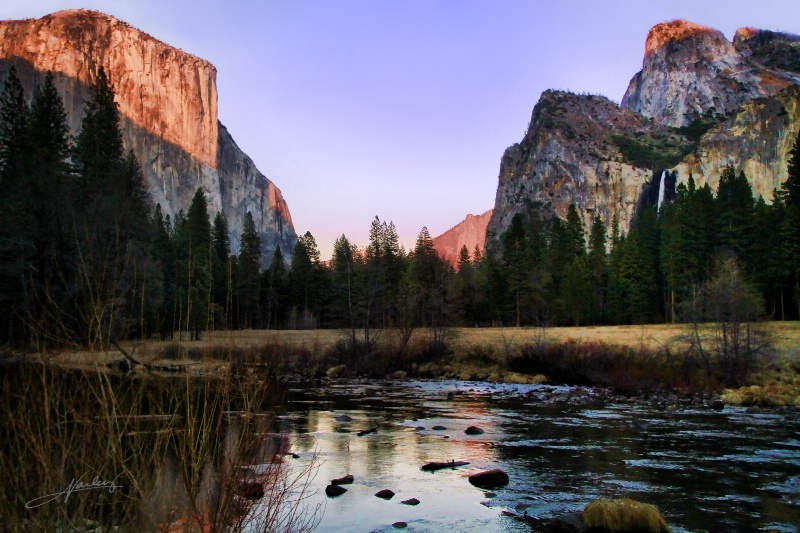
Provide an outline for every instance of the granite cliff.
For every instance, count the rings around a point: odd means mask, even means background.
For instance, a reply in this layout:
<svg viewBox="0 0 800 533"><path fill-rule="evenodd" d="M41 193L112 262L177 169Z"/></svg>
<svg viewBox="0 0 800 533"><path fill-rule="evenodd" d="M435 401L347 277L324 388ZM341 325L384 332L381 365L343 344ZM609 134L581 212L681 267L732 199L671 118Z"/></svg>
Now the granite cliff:
<svg viewBox="0 0 800 533"><path fill-rule="evenodd" d="M571 203L575 203L588 229L593 217L598 213L607 225L615 214L622 228L628 227L642 195L653 180L654 170L667 166L661 160L678 162L691 143L690 139L637 113L624 109L605 97L546 90L534 108L528 131L522 141L508 148L502 157L495 206L488 230L498 235L506 229L514 215L538 207L545 215L554 214L564 218Z"/></svg>
<svg viewBox="0 0 800 533"><path fill-rule="evenodd" d="M654 201L662 174L667 177L667 197L674 193L674 187L691 176L700 184L707 182L715 189L722 169L729 164L746 173L755 193L771 202L773 190L786 180L786 159L800 128L800 36L746 28L738 30L732 43L719 31L685 21L673 21L652 27L646 42L643 69L634 76L619 106L604 97L545 90L535 107L529 127L522 141L506 149L501 161L494 212L488 230L500 235L508 226L513 215L538 206L546 216L554 214L564 217L571 202L576 204L588 229L592 217L598 213L608 227L615 213L623 230L627 230L637 207Z"/></svg>
<svg viewBox="0 0 800 533"><path fill-rule="evenodd" d="M775 67L775 62L767 64L757 61L751 53L742 53L747 39L741 38L739 47L728 41L721 32L707 27L680 20L654 25L647 37L642 70L634 75L620 105L669 126L687 126L699 118L706 116L725 116L737 110L746 102L754 98L771 96L800 81L791 73Z"/></svg>
<svg viewBox="0 0 800 533"><path fill-rule="evenodd" d="M196 189L202 187L207 196L211 215L221 211L229 223L233 251L238 251L239 239L246 211L251 211L262 240L262 262L268 262L275 247L280 245L285 255L291 254L296 237L287 205L277 187L256 169L251 159L241 151L218 119L216 69L211 63L170 46L115 18L95 11L67 10L36 19L0 21L0 84L11 66L15 66L29 99L46 71L52 71L66 110L68 124L73 134L79 130L90 87L101 65L111 79L119 105L125 150L132 149L141 164L152 198L169 215L187 210Z"/></svg>
<svg viewBox="0 0 800 533"><path fill-rule="evenodd" d="M463 221L432 240L436 250L441 257L457 268L461 249L465 245L472 258L476 245L483 255L487 228L493 211L491 209L480 215L469 214Z"/></svg>

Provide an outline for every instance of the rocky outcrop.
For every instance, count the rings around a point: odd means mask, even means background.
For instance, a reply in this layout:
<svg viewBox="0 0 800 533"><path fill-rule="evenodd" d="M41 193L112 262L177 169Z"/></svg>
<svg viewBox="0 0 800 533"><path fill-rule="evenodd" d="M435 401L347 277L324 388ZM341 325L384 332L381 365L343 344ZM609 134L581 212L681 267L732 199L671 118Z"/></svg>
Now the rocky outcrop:
<svg viewBox="0 0 800 533"><path fill-rule="evenodd" d="M633 77L622 101L622 107L653 118L662 124L676 127L687 126L699 118L709 116L725 116L738 109L748 100L773 95L800 81L789 72L773 67L775 63L761 63L748 59L752 54L741 53L747 39L740 38L741 45L737 48L717 30L682 20L676 20L654 26L648 34L642 70Z"/></svg>
<svg viewBox="0 0 800 533"><path fill-rule="evenodd" d="M461 249L465 245L472 258L476 245L483 255L487 228L493 211L491 209L478 216L470 214L461 222L444 233L433 238L433 244L440 257L451 263L455 267L457 267Z"/></svg>
<svg viewBox="0 0 800 533"><path fill-rule="evenodd" d="M690 174L700 186L707 182L715 191L722 171L728 165L732 165L737 172L743 171L750 182L755 196L762 196L768 203L772 202L774 189L779 189L787 178L787 158L800 130L800 86L792 86L773 96L749 101L724 122L711 130L702 137L698 148L675 167L679 182L687 182Z"/></svg>
<svg viewBox="0 0 800 533"><path fill-rule="evenodd" d="M579 95L558 91L545 91L534 109L528 131L521 142L508 148L502 158L494 210L487 230L497 235L502 235L516 213L527 213L537 208L546 215L554 214L565 219L570 204L575 203L587 229L597 213L608 226L615 214L624 230L628 228L642 193L653 179L654 169L670 166L666 163L649 164L636 162L638 157L630 145L655 153L671 155L675 163L690 147L690 141L672 130L629 110L623 109L603 96Z"/></svg>
<svg viewBox="0 0 800 533"><path fill-rule="evenodd" d="M278 244L286 255L291 253L296 238L287 206L278 189L259 172L218 121L216 70L211 63L170 46L115 18L95 11L67 10L36 19L0 21L0 84L12 64L16 67L28 99L48 69L53 72L57 88L64 101L68 124L73 134L79 130L90 87L100 67L105 69L114 87L120 111L125 149L132 149L142 166L152 198L170 216L187 209L197 188L201 186L207 195L212 217L218 210L225 215L231 228L232 246L238 251L239 236L246 211L251 211L262 238L265 263Z"/></svg>
<svg viewBox="0 0 800 533"><path fill-rule="evenodd" d="M800 36L795 35L752 28L739 28L736 33L733 42L736 49L751 60L767 67L795 73L800 73Z"/></svg>
<svg viewBox="0 0 800 533"><path fill-rule="evenodd" d="M612 216L617 215L622 231L627 231L638 205L654 202L662 174L671 195L677 183L688 181L690 174L700 186L707 182L715 190L722 170L728 165L745 172L756 194L771 202L773 191L786 180L786 160L800 128L800 36L742 28L731 43L717 30L684 21L675 21L654 26L647 37L642 71L635 75L619 107L603 97L546 91L534 109L529 128L523 140L507 149L502 159L494 212L487 230L500 236L516 213L530 213L537 208L546 215L565 216L570 203L575 203L588 230L593 215L599 214L608 228Z"/></svg>

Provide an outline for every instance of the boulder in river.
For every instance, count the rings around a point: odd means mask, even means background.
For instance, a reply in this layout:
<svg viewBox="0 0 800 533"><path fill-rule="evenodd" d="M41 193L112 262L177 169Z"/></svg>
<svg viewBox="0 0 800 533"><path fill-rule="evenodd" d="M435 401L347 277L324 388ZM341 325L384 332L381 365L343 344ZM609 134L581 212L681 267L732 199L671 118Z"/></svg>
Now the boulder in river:
<svg viewBox="0 0 800 533"><path fill-rule="evenodd" d="M509 482L509 476L502 469L493 469L491 470L483 471L468 477L470 483L479 487L493 487L507 485Z"/></svg>
<svg viewBox="0 0 800 533"><path fill-rule="evenodd" d="M339 422L349 422L353 420L349 415L343 414L336 417L335 420Z"/></svg>
<svg viewBox="0 0 800 533"><path fill-rule="evenodd" d="M404 529L407 528L408 524L407 523L402 521L399 521L392 524L394 528L400 529Z"/></svg>
<svg viewBox="0 0 800 533"><path fill-rule="evenodd" d="M328 497L336 497L341 495L347 492L347 489L338 485L331 484L326 487L325 492Z"/></svg>
<svg viewBox="0 0 800 533"><path fill-rule="evenodd" d="M448 429L444 426L438 425L436 425L432 427L433 430L442 431L440 430L445 430Z"/></svg>
<svg viewBox="0 0 800 533"><path fill-rule="evenodd" d="M710 402L710 408L714 410L721 411L723 410L725 405L723 401L719 399L715 399Z"/></svg>
<svg viewBox="0 0 800 533"><path fill-rule="evenodd" d="M465 434L470 435L479 435L484 434L484 430L476 426L470 426L465 430Z"/></svg>
<svg viewBox="0 0 800 533"><path fill-rule="evenodd" d="M415 506L419 504L421 502L417 499L415 498L411 498L401 502L402 504L407 505Z"/></svg>
<svg viewBox="0 0 800 533"><path fill-rule="evenodd" d="M587 505L582 514L582 519L588 528L594 530L619 532L624 533L670 533L670 529L660 512L655 506L629 499L617 499L613 500L597 500Z"/></svg>
<svg viewBox="0 0 800 533"><path fill-rule="evenodd" d="M331 482L332 485L336 485L351 484L354 482L354 476L349 474L345 476L340 478L334 479Z"/></svg>
<svg viewBox="0 0 800 533"><path fill-rule="evenodd" d="M391 499L395 494L394 492L388 489L384 489L379 491L375 494L376 497L381 498L387 500Z"/></svg>

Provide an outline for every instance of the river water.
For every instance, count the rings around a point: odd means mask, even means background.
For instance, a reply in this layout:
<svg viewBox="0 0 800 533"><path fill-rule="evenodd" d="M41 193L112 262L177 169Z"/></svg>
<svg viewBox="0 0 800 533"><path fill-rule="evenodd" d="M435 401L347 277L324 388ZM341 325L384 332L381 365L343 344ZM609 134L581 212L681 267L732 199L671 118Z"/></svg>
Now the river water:
<svg viewBox="0 0 800 533"><path fill-rule="evenodd" d="M406 522L408 531L545 531L543 522L565 512L578 511L594 499L628 497L658 506L674 531L765 531L792 532L800 529L800 419L795 412L751 412L731 406L719 412L697 405L673 410L642 403L604 403L579 390L563 387L493 384L474 382L388 382L349 383L317 388L289 388L278 425L290 435L297 469L314 460L317 468L307 505L321 505L324 511L317 531L393 531L393 522ZM511 483L490 493L469 484L468 475L490 468L501 468L509 474ZM323 490L330 480L350 473L356 479L345 495L327 499ZM470 465L428 473L420 469L428 461L470 461ZM390 501L373 495L383 488L397 493ZM468 437L463 431L474 424L486 433ZM359 437L357 432L377 426L377 432ZM407 498L418 498L417 507L400 503ZM349 415L353 421L337 422L340 415Z"/></svg>

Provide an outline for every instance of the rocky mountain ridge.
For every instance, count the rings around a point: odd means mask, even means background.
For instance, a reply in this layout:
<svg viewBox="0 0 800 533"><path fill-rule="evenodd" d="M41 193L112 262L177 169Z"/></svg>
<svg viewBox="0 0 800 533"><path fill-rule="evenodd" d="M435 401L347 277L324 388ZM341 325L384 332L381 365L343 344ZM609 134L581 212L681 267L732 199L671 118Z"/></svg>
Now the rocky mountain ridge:
<svg viewBox="0 0 800 533"><path fill-rule="evenodd" d="M433 238L433 244L439 255L457 268L462 247L466 246L472 259L476 245L483 255L487 229L493 210L491 209L479 215L468 214L465 219L439 236Z"/></svg>
<svg viewBox="0 0 800 533"><path fill-rule="evenodd" d="M570 203L575 203L588 230L591 219L598 213L608 228L614 214L619 218L621 230L627 230L637 207L650 200L663 172L669 169L670 185L688 181L690 175L701 185L707 181L715 189L722 169L729 164L746 173L755 193L770 202L773 190L786 180L786 158L800 128L800 36L746 28L738 30L733 44L719 31L685 21L673 21L655 26L648 35L642 70L633 77L620 106L604 97L545 90L535 108L524 139L506 150L501 160L494 211L488 230L501 235L516 213L527 212L538 206L546 216L554 214L564 217Z"/></svg>
<svg viewBox="0 0 800 533"><path fill-rule="evenodd" d="M276 246L280 246L285 255L291 254L296 238L288 207L278 188L257 169L250 158L241 151L218 119L216 69L211 63L170 46L111 16L89 10L67 10L36 19L0 21L0 84L11 66L15 66L28 98L47 70L52 71L57 88L64 102L69 127L73 134L79 130L90 87L100 67L104 68L114 87L119 108L125 149L132 150L140 162L153 200L161 205L164 212L173 216L180 210L187 210L196 189L202 187L207 196L211 215L221 211L230 225L232 247L237 251L245 214L251 211L262 242L262 261L268 263Z"/></svg>

